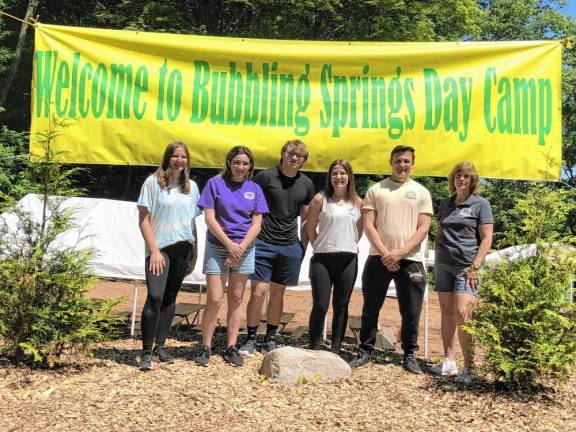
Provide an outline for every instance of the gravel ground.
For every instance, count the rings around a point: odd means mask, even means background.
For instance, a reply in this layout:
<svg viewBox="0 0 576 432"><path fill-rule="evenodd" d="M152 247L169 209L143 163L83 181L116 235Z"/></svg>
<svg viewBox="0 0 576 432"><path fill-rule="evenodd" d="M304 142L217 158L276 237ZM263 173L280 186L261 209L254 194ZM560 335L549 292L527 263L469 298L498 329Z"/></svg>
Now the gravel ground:
<svg viewBox="0 0 576 432"><path fill-rule="evenodd" d="M197 335L187 339L182 334L176 339L170 339L168 345L177 358L173 365L155 363L152 371L144 373L135 367L140 342L131 339L121 340L98 345L93 358L67 357L63 366L51 371L30 370L3 363L0 369L0 431L129 431L133 430L268 431L348 430L353 431L416 431L423 430L446 431L567 431L576 429L576 379L572 379L556 392L527 397L496 392L490 384L479 382L468 388L457 387L451 379L439 379L428 374L410 375L398 365L399 356L392 354L375 363L353 371L352 376L336 384L305 384L290 388L260 378L259 369L264 356L258 352L241 368L231 368L217 355L213 356L209 368L198 368L191 360L197 347Z"/></svg>

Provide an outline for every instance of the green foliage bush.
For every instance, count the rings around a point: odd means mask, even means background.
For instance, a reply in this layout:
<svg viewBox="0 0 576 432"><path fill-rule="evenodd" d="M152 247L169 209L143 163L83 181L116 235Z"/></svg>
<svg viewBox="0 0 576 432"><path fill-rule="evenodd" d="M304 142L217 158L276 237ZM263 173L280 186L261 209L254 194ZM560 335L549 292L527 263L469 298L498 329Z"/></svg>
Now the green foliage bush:
<svg viewBox="0 0 576 432"><path fill-rule="evenodd" d="M514 231L505 236L504 244L513 245L530 244L535 245L529 253L524 248L520 258L507 257L493 268L484 272L480 295L482 300L475 312L474 319L465 327L485 349L488 370L501 382L509 388L525 391L532 391L542 386L565 380L569 375L576 360L576 306L572 301L570 282L576 278L576 254L570 245L574 243L574 238L563 236L558 228L566 222L566 217L576 205L576 195L573 190L553 190L541 184L530 188L516 200L516 209L523 218L518 232Z"/></svg>
<svg viewBox="0 0 576 432"><path fill-rule="evenodd" d="M0 351L18 361L30 360L32 364L50 367L56 363L66 347L89 353L91 344L112 337L120 319L110 311L119 301L111 300L101 302L86 298L85 294L95 279L90 264L94 254L91 249L82 249L75 246L56 246L58 237L76 227L73 220L74 210L63 206L64 197L52 196L56 193L69 196L76 192L69 179L75 170L65 170L55 161L55 156L50 149L50 143L57 134L56 130L61 124L39 137L45 149L44 158L29 161L27 165L27 175L36 178L43 191L41 198L45 207L40 220L11 201L12 207L0 217ZM11 228L9 220L17 222Z"/></svg>

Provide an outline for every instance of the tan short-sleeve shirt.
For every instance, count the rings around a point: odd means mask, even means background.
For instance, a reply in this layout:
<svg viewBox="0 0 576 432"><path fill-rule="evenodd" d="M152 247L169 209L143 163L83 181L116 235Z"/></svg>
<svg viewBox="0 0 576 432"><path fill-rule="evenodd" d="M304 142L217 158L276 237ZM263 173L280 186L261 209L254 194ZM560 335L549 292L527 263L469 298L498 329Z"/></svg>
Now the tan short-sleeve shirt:
<svg viewBox="0 0 576 432"><path fill-rule="evenodd" d="M416 232L419 213L433 215L432 199L429 191L419 183L411 179L404 183L397 183L388 178L374 185L367 191L362 208L375 210L375 226L386 248L390 250L400 248ZM417 245L404 259L416 261L421 261L420 249ZM369 252L371 256L380 254L372 245Z"/></svg>

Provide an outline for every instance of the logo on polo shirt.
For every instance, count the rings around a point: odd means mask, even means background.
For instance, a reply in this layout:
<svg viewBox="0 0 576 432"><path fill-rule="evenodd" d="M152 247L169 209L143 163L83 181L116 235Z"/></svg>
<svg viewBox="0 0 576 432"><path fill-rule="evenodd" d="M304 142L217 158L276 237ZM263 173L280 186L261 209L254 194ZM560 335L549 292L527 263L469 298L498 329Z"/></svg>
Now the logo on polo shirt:
<svg viewBox="0 0 576 432"><path fill-rule="evenodd" d="M403 197L412 200L416 200L417 198L417 196L415 192L413 191L407 191Z"/></svg>
<svg viewBox="0 0 576 432"><path fill-rule="evenodd" d="M473 217L472 209L467 207L468 208L462 208L459 213L460 216L463 217Z"/></svg>
<svg viewBox="0 0 576 432"><path fill-rule="evenodd" d="M244 193L244 198L248 200L254 200L255 198L255 194L256 193L247 191L247 192Z"/></svg>

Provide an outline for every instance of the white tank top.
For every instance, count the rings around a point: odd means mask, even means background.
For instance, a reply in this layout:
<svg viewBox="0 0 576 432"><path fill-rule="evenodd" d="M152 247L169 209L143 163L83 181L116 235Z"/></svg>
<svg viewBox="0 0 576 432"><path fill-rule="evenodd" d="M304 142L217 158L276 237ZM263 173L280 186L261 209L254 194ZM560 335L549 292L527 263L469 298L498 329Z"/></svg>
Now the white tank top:
<svg viewBox="0 0 576 432"><path fill-rule="evenodd" d="M356 223L360 217L359 209L350 202L343 204L337 204L329 200L324 199L321 211L319 215L318 228L319 232L312 246L315 253L326 253L343 252L358 253L358 235Z"/></svg>

